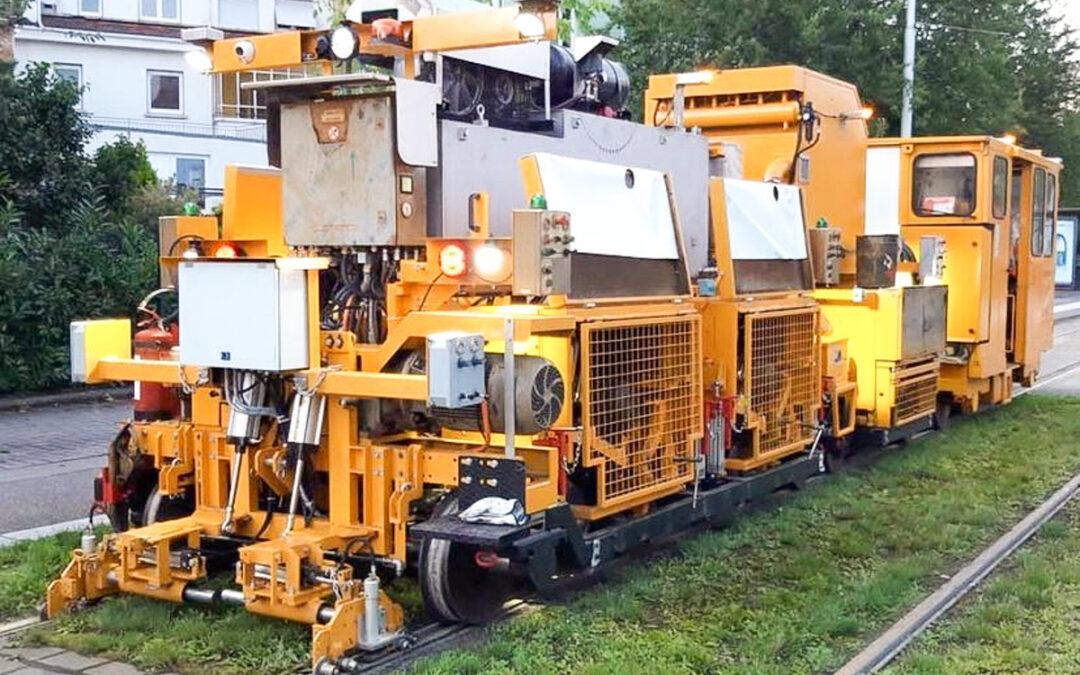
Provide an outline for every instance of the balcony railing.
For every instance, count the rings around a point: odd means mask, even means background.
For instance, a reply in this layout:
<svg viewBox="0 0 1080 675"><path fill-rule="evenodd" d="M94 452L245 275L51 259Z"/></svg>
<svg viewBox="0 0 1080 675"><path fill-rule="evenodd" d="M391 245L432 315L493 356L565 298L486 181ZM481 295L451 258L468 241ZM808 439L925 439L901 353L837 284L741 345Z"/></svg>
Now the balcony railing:
<svg viewBox="0 0 1080 675"><path fill-rule="evenodd" d="M206 138L219 138L258 142L266 142L266 124L258 123L238 124L234 122L196 123L180 120L112 117L88 114L87 119L91 126L98 129L134 132L143 132Z"/></svg>

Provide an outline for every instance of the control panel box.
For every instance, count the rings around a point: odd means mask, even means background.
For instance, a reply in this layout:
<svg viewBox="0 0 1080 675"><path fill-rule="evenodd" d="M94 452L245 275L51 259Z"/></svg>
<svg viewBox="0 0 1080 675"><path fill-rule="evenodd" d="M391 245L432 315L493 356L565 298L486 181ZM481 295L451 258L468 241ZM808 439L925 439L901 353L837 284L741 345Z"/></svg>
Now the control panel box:
<svg viewBox="0 0 1080 675"><path fill-rule="evenodd" d="M445 408L459 408L479 404L484 400L486 388L484 340L481 335L455 331L447 331L427 336L428 405Z"/></svg>
<svg viewBox="0 0 1080 675"><path fill-rule="evenodd" d="M571 242L573 238L569 213L560 211L528 209L513 211L512 229L513 233L513 294L518 295L537 296L570 293Z"/></svg>
<svg viewBox="0 0 1080 675"><path fill-rule="evenodd" d="M300 269L281 269L272 261L182 261L179 267L180 360L184 365L279 372L309 367L309 347L306 272Z"/></svg>
<svg viewBox="0 0 1080 675"><path fill-rule="evenodd" d="M388 96L365 96L289 101L283 102L280 110L282 185L285 241L291 246L412 246L424 244L426 235L426 170L422 167L411 166L399 159L402 154L395 131L395 99Z"/></svg>
<svg viewBox="0 0 1080 675"><path fill-rule="evenodd" d="M843 249L840 229L828 227L822 228L818 227L808 230L814 280L817 285L824 286L833 286L839 284L840 278L840 263L843 256Z"/></svg>

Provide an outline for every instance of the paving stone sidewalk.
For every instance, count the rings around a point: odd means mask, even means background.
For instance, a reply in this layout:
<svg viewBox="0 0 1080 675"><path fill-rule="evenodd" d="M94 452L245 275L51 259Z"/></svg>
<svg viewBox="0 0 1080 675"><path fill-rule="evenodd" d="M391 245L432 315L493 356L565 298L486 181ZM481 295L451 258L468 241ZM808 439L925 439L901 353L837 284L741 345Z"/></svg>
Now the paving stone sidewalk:
<svg viewBox="0 0 1080 675"><path fill-rule="evenodd" d="M39 675L46 674L69 675L73 674L94 675L139 675L143 672L130 665L101 658L82 655L56 647L18 647L10 646L10 642L0 637L0 675Z"/></svg>

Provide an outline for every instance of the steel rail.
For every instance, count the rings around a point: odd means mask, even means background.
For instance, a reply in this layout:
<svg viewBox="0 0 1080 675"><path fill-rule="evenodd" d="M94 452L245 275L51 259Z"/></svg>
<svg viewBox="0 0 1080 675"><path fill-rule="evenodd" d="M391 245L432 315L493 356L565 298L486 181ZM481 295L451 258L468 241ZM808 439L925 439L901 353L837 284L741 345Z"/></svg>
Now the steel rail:
<svg viewBox="0 0 1080 675"><path fill-rule="evenodd" d="M916 637L974 588L1003 561L1032 536L1080 492L1080 474L1077 474L1039 506L934 592L906 614L837 671L835 675L858 675L876 672L888 664Z"/></svg>

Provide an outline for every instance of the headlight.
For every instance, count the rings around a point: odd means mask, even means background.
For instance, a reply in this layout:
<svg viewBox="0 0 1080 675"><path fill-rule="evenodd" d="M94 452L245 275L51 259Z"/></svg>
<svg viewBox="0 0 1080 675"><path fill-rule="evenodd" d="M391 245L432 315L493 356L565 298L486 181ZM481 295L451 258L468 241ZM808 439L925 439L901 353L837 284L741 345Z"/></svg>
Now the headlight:
<svg viewBox="0 0 1080 675"><path fill-rule="evenodd" d="M520 36L525 39L540 39L545 35L546 29L543 18L537 14L523 9L515 18L513 22L514 26L518 29Z"/></svg>
<svg viewBox="0 0 1080 675"><path fill-rule="evenodd" d="M189 68L201 73L207 73L211 71L213 67L212 59L205 49L199 47L190 50L184 53L184 58Z"/></svg>
<svg viewBox="0 0 1080 675"><path fill-rule="evenodd" d="M510 262L511 256L494 243L487 243L473 250L472 263L473 270L477 276L490 283L499 283L505 281L512 272Z"/></svg>
<svg viewBox="0 0 1080 675"><path fill-rule="evenodd" d="M345 60L354 56L357 50L357 37L351 28L347 26L340 26L331 33L331 51L335 57L340 60Z"/></svg>

